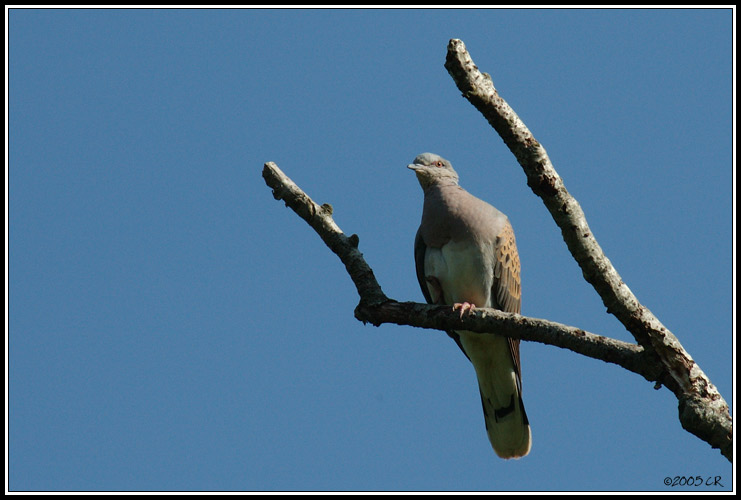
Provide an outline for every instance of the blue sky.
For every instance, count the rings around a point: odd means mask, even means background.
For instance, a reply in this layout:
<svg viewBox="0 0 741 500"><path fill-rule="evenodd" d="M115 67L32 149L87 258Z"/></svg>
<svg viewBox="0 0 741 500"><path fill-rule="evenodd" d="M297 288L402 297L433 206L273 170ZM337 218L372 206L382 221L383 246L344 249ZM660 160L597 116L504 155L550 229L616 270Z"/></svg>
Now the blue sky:
<svg viewBox="0 0 741 500"><path fill-rule="evenodd" d="M514 226L523 268L523 314L553 320L626 341L633 340L582 277L543 204L526 186L524 174L493 129L461 95L443 67L448 39L462 38L474 59L547 150L568 189L582 205L595 236L632 291L674 332L732 407L733 403L733 301L732 10L9 10L8 311L9 490L731 490L733 468L719 452L681 428L674 395L622 369L554 347L526 342L521 346L525 405L534 431L531 455L517 461L498 460L487 441L473 368L443 332L388 325L376 328L353 319L357 294L341 263L302 220L272 197L261 176L263 163L273 160L317 202L333 204L335 220L345 232L359 234L360 248L387 295L400 301L423 301L414 272L412 250L423 194L407 165L419 152L435 152L452 161L465 188L507 213ZM721 486L664 487L665 477L719 477Z"/></svg>

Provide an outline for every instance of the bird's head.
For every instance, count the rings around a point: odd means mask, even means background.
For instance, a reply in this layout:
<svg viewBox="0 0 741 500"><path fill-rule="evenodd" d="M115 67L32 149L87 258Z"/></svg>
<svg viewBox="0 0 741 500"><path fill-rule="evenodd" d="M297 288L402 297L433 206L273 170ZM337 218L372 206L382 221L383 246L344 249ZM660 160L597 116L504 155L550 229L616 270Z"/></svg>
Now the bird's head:
<svg viewBox="0 0 741 500"><path fill-rule="evenodd" d="M412 164L408 164L408 168L414 170L419 182L423 189L436 184L457 185L459 179L457 174L449 161L433 153L422 153L415 158Z"/></svg>

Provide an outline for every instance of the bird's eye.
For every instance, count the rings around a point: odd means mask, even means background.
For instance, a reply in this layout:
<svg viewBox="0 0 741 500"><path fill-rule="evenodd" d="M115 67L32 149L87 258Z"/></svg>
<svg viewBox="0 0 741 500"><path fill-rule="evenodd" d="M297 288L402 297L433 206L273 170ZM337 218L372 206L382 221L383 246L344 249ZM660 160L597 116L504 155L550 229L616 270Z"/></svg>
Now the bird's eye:
<svg viewBox="0 0 741 500"><path fill-rule="evenodd" d="M443 167L443 162L438 160L438 161L435 162L435 166L439 167Z"/></svg>

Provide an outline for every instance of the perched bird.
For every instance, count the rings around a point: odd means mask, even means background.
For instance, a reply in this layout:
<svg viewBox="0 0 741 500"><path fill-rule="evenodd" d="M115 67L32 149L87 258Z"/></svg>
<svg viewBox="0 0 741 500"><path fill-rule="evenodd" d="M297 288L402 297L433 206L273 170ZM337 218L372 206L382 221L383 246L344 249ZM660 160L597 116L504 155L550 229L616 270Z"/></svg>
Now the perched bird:
<svg viewBox="0 0 741 500"><path fill-rule="evenodd" d="M520 264L513 230L507 216L489 204L475 197L459 186L459 177L449 161L435 154L422 153L408 167L414 171L424 192L422 220L415 237L414 254L418 281L427 303L452 305L462 316L476 307L488 307L507 312L521 313ZM488 437L495 452L501 459L517 458L527 455L531 448L531 430L522 400L519 340L493 334L483 334L467 331L448 331L448 335L452 337L473 365L477 376Z"/></svg>

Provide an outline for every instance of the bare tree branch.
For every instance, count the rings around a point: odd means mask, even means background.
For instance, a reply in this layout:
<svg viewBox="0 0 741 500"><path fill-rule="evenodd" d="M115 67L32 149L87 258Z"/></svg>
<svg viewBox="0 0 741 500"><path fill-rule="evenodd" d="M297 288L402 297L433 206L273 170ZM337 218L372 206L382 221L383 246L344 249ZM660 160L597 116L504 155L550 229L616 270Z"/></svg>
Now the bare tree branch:
<svg viewBox="0 0 741 500"><path fill-rule="evenodd" d="M581 268L585 278L597 291L608 311L617 318L643 347L655 353L675 383L667 385L679 399L679 419L684 428L720 450L725 457L732 461L732 421L727 404L715 387L674 335L635 297L601 249L590 229L580 205L567 191L561 178L553 167L545 150L511 108L499 95L489 75L479 71L461 40L453 39L449 42L445 67L466 99L477 108L502 138L526 173L528 185L543 201L561 231L567 247Z"/></svg>

